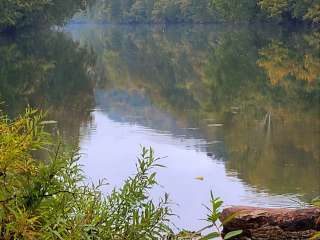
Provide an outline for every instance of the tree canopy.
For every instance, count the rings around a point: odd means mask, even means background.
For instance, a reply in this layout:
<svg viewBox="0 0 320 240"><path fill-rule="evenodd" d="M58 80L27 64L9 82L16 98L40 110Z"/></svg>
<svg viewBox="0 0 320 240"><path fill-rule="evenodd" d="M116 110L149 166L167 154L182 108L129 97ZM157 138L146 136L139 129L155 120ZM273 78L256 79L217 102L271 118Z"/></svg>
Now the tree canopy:
<svg viewBox="0 0 320 240"><path fill-rule="evenodd" d="M314 0L307 1L295 0L240 0L177 0L173 1L167 0L100 0L94 9L93 13L95 19L124 23L148 23L152 22L161 23L193 22L198 23L228 21L271 21L282 22L286 21L297 22L319 23L320 19L320 0Z"/></svg>
<svg viewBox="0 0 320 240"><path fill-rule="evenodd" d="M0 31L10 30L23 27L30 26L39 25L46 26L63 24L63 23L71 18L74 14L80 10L85 8L88 3L88 0L27 0L29 1L21 0L0 0Z"/></svg>
<svg viewBox="0 0 320 240"><path fill-rule="evenodd" d="M168 0L64 0L31 0L27 1L19 0L0 0L0 31L10 30L23 27L38 25L43 26L60 25L71 19L77 12L82 12L81 16L85 15L95 20L122 23L201 23L231 21L235 22L244 21L262 21L285 22L303 22L316 24L320 24L320 0L256 0L176 0L172 1Z"/></svg>
<svg viewBox="0 0 320 240"><path fill-rule="evenodd" d="M94 19L125 23L142 23L157 22L155 23L163 22L167 23L186 22L208 22L215 18L215 11L211 7L211 0L179 0L175 1L165 0L102 0L97 2L96 6L93 10Z"/></svg>

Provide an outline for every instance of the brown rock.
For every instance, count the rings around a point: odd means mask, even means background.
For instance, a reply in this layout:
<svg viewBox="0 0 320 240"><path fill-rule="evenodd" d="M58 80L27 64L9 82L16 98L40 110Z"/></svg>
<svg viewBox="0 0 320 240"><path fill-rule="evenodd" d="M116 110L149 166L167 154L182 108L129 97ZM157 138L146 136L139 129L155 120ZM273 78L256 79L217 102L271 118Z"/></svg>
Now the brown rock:
<svg viewBox="0 0 320 240"><path fill-rule="evenodd" d="M230 221L224 224L223 232L226 233L232 231L241 229L243 232L242 236L237 239L275 239L307 239L314 235L315 232L320 230L320 226L319 222L320 216L320 208L295 209L277 208L264 208L244 207L241 206L237 207L231 207L224 210L220 218L223 223L231 214L236 216Z"/></svg>

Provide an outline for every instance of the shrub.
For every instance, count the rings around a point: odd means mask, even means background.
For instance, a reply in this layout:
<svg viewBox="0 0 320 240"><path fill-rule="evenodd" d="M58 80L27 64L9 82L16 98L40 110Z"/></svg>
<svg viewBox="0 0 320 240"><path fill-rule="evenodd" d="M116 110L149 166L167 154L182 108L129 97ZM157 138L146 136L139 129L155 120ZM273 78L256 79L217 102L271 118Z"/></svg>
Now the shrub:
<svg viewBox="0 0 320 240"><path fill-rule="evenodd" d="M100 189L105 183L101 180L97 185L85 184L85 179L78 161L80 156L77 149L71 150L66 146L52 139L45 129L51 121L44 121L44 114L35 110L27 109L23 115L11 122L3 113L0 118L0 239L122 239L158 239L172 233L168 218L171 214L167 194L156 205L148 195L150 189L156 185L156 173L152 171L158 165L152 149L142 148L142 152L138 160L136 175L128 178L120 189L114 189L108 196L103 196ZM43 159L39 156L48 156Z"/></svg>

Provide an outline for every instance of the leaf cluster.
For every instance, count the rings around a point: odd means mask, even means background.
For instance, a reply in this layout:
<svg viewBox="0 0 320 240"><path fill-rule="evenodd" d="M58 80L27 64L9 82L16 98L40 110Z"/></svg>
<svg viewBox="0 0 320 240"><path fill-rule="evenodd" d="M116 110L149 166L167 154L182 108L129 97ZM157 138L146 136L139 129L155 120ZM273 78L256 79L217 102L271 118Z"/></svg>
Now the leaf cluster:
<svg viewBox="0 0 320 240"><path fill-rule="evenodd" d="M235 218L237 214L233 214L226 218L223 222L219 224L219 220L221 216L221 207L223 203L223 201L218 197L214 197L214 196L211 190L211 208L207 207L206 208L208 209L209 213L206 220L211 224L204 229L209 229L213 228L216 229L212 232L201 238L200 240L207 240L214 239L220 237L225 240L234 238L235 237L241 235L243 231L241 230L237 230L229 232L225 234L220 231L221 228L226 224Z"/></svg>

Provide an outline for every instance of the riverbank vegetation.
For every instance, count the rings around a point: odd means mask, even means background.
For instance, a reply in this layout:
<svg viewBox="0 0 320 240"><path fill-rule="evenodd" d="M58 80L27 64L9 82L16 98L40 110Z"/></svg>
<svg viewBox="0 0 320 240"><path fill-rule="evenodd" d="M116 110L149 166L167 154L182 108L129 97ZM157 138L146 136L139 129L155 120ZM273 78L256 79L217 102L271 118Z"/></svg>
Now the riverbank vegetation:
<svg viewBox="0 0 320 240"><path fill-rule="evenodd" d="M26 1L16 0L0 0L0 32L5 31L13 31L20 28L29 27L42 26L40 27L49 26L60 25L64 23L74 16L74 14L82 10L84 10L89 2L86 0L78 1L80 0L62 0L64 1L56 0L53 1L49 0L30 0Z"/></svg>
<svg viewBox="0 0 320 240"><path fill-rule="evenodd" d="M320 4L319 0L302 1L300 0L283 0L279 1L267 0L245 0L241 1L235 0L179 0L175 1L161 0L98 0L90 12L93 19L121 23L177 23L181 22L186 23L198 23L219 22L230 21L234 22L245 21L254 22L258 21L269 22L295 23L299 22L312 23L320 23Z"/></svg>
<svg viewBox="0 0 320 240"><path fill-rule="evenodd" d="M319 24L320 20L320 4L319 0L302 1L300 0L283 0L279 1L267 0L247 0L243 1L231 0L179 0L175 1L161 0L70 0L63 1L37 0L26 1L11 0L2 0L0 3L0 32L5 31L13 31L17 29L28 27L39 27L61 25L65 23L75 15L77 15L76 19L91 19L95 21L103 21L115 23L206 23L229 22L258 22L297 23Z"/></svg>

